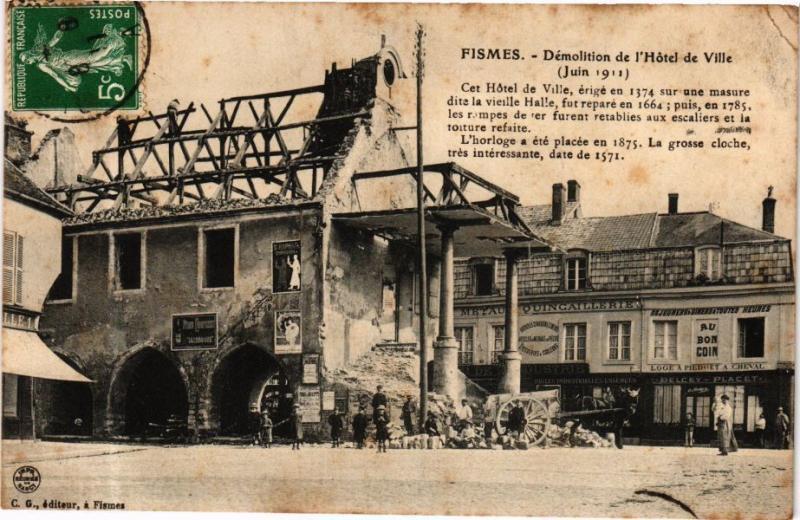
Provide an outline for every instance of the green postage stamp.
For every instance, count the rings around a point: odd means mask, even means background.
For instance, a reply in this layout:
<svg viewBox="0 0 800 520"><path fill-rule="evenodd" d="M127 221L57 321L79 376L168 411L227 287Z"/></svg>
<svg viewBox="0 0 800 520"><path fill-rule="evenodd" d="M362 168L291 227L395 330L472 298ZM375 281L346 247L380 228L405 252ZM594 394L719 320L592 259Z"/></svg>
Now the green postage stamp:
<svg viewBox="0 0 800 520"><path fill-rule="evenodd" d="M137 109L139 105L138 85L139 63L138 57L140 29L138 9L132 4L12 7L10 19L11 51L12 106L14 110L75 111L122 109Z"/></svg>

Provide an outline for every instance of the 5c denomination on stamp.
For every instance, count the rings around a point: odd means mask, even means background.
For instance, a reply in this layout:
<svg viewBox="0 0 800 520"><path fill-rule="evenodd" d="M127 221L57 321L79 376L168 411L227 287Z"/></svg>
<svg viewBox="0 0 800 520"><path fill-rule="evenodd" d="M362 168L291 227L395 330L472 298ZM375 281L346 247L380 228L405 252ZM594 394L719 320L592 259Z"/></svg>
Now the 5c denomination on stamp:
<svg viewBox="0 0 800 520"><path fill-rule="evenodd" d="M10 17L11 49L12 109L19 111L29 110L48 111L82 111L118 109L136 110L139 105L138 87L140 14L136 6L129 4L100 4L88 6L21 6L12 8Z"/></svg>

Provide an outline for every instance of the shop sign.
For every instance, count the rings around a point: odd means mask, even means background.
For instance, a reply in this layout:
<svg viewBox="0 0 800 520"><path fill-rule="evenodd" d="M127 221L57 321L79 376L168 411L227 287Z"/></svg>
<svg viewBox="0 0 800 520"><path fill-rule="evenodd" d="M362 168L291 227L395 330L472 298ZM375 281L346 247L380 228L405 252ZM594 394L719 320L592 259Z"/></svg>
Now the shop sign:
<svg viewBox="0 0 800 520"><path fill-rule="evenodd" d="M589 373L589 365L586 363L531 363L522 365L521 370L522 376L527 377L541 375L581 375Z"/></svg>
<svg viewBox="0 0 800 520"><path fill-rule="evenodd" d="M693 346L695 358L715 358L719 356L719 324L717 319L699 319L694 322L694 344Z"/></svg>
<svg viewBox="0 0 800 520"><path fill-rule="evenodd" d="M559 343L559 328L557 324L546 321L532 321L521 326L519 330L519 341L518 348L521 354L536 358L545 356L557 352Z"/></svg>
<svg viewBox="0 0 800 520"><path fill-rule="evenodd" d="M301 315L299 311L275 311L274 342L276 354L298 354L302 353L301 328Z"/></svg>
<svg viewBox="0 0 800 520"><path fill-rule="evenodd" d="M693 396L702 395L711 395L711 387L703 386L694 386L686 389L686 395L695 395Z"/></svg>
<svg viewBox="0 0 800 520"><path fill-rule="evenodd" d="M303 371L302 384L318 384L318 376L319 354L308 354L303 356Z"/></svg>
<svg viewBox="0 0 800 520"><path fill-rule="evenodd" d="M172 315L171 349L174 351L189 350L212 350L217 348L218 342L217 313L206 313L204 314L178 314Z"/></svg>
<svg viewBox="0 0 800 520"><path fill-rule="evenodd" d="M298 392L297 396L303 423L316 423L320 422L320 416L321 398L319 386L300 386Z"/></svg>
<svg viewBox="0 0 800 520"><path fill-rule="evenodd" d="M716 362L712 363L701 363L677 364L649 364L647 367L649 372L716 372L739 371L766 370L770 369L769 365L764 362L733 362L723 363Z"/></svg>
<svg viewBox="0 0 800 520"><path fill-rule="evenodd" d="M630 311L641 309L641 301L634 299L617 299L615 300L594 300L584 301L525 303L519 304L519 312L524 315L536 315L544 313L583 312ZM464 317L503 316L506 308L502 305L482 305L478 306L461 307L456 309L457 316Z"/></svg>
<svg viewBox="0 0 800 520"><path fill-rule="evenodd" d="M673 308L654 309L650 312L652 317L673 317L703 315L738 314L741 313L747 314L758 313L765 313L770 311L772 305L752 305L748 306L731 306L699 307Z"/></svg>
<svg viewBox="0 0 800 520"><path fill-rule="evenodd" d="M653 384L687 384L694 385L717 384L759 384L768 382L768 376L757 374L728 374L712 375L708 374L688 375L683 375L668 375L655 377L651 380Z"/></svg>

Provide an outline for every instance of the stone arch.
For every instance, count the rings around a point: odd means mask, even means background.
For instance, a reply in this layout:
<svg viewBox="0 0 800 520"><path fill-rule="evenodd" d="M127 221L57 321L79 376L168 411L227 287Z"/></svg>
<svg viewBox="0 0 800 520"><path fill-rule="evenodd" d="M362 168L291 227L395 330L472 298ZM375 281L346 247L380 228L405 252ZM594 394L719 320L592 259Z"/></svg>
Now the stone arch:
<svg viewBox="0 0 800 520"><path fill-rule="evenodd" d="M209 397L209 423L219 436L242 436L251 432L250 413L251 406L256 406L260 411L265 408L269 410L275 424L288 417L291 407L291 398L286 395L291 392L286 368L280 360L269 350L253 343L246 343L229 348L218 358L208 380ZM287 425L276 428L275 434L280 434Z"/></svg>
<svg viewBox="0 0 800 520"><path fill-rule="evenodd" d="M108 388L106 408L106 428L109 434L143 438L161 434L169 421L174 420L185 425L188 424L189 380L185 370L177 358L170 352L166 352L150 344L142 344L130 349L118 357L114 364Z"/></svg>

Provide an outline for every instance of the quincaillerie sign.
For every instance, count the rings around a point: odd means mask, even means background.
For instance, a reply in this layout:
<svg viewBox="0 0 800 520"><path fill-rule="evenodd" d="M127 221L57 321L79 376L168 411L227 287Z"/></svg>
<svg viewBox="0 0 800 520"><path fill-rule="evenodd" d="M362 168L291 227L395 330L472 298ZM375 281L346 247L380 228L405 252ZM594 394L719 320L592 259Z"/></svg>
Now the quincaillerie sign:
<svg viewBox="0 0 800 520"><path fill-rule="evenodd" d="M641 302L636 299L612 299L607 300L568 301L560 302L528 302L520 303L519 310L522 315L536 315L544 313L589 312L628 311L641 309ZM480 305L457 308L458 316L503 316L506 308L502 305Z"/></svg>
<svg viewBox="0 0 800 520"><path fill-rule="evenodd" d="M172 351L185 350L212 350L217 348L218 331L217 324L217 313L206 313L202 314L177 314L172 316Z"/></svg>
<svg viewBox="0 0 800 520"><path fill-rule="evenodd" d="M532 321L522 325L519 330L519 344L518 348L521 354L526 356L539 358L544 357L557 352L559 343L559 328L557 324L547 321Z"/></svg>

